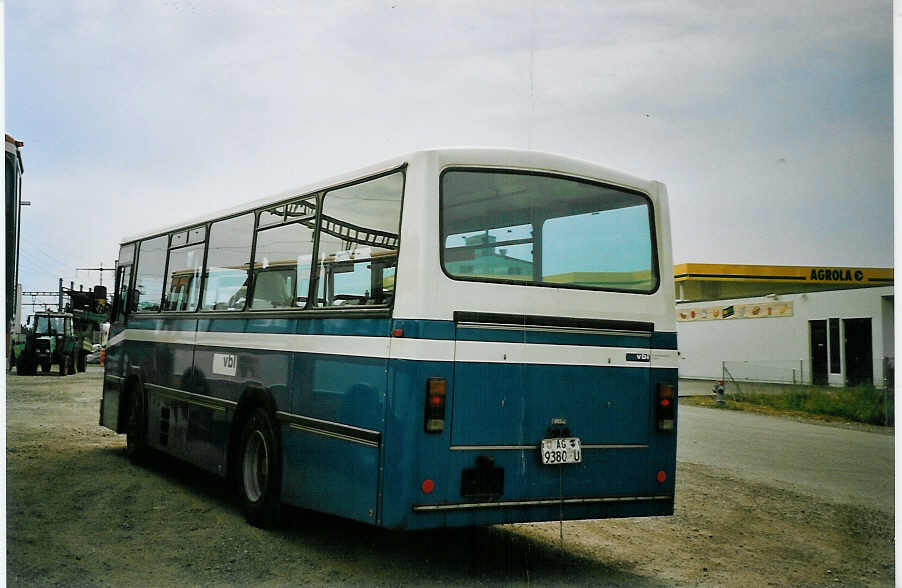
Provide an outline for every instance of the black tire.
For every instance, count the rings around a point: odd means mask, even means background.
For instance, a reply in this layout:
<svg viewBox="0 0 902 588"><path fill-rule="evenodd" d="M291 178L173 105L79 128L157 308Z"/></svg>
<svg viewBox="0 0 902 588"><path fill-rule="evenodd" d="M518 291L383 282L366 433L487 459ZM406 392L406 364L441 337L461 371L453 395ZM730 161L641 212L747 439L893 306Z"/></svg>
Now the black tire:
<svg viewBox="0 0 902 588"><path fill-rule="evenodd" d="M10 350L10 354L8 372L12 372L13 368L16 367L16 359L14 350Z"/></svg>
<svg viewBox="0 0 902 588"><path fill-rule="evenodd" d="M68 356L67 365L67 374L72 375L76 374L77 370L77 366L78 356L77 351L73 351L72 355Z"/></svg>
<svg viewBox="0 0 902 588"><path fill-rule="evenodd" d="M237 479L240 498L247 522L257 527L266 528L274 526L278 521L281 507L280 496L282 474L281 469L281 450L278 432L275 426L274 419L264 408L256 408L243 425L236 461L238 465Z"/></svg>
<svg viewBox="0 0 902 588"><path fill-rule="evenodd" d="M141 396L139 390L134 390L128 396L128 411L126 419L126 454L130 461L135 464L139 464L143 462L147 454L146 433L146 424L143 405L141 401Z"/></svg>
<svg viewBox="0 0 902 588"><path fill-rule="evenodd" d="M83 352L77 354L77 372L86 372L86 354Z"/></svg>
<svg viewBox="0 0 902 588"><path fill-rule="evenodd" d="M41 363L41 369L42 373L49 373L51 370L52 365L50 360L46 361Z"/></svg>
<svg viewBox="0 0 902 588"><path fill-rule="evenodd" d="M34 374L36 367L33 362L29 360L29 355L21 356L17 359L17 374L26 376Z"/></svg>
<svg viewBox="0 0 902 588"><path fill-rule="evenodd" d="M66 355L61 355L59 361L59 369L58 374L63 377L69 373L69 368L70 356Z"/></svg>

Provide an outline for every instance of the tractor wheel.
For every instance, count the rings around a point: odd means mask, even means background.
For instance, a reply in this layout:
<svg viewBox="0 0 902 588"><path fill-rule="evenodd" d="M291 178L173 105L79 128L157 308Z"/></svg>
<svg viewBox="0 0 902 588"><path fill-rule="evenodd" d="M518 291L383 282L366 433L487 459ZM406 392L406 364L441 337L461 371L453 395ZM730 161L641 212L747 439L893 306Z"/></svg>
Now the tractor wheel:
<svg viewBox="0 0 902 588"><path fill-rule="evenodd" d="M86 355L83 351L78 354L77 365L77 372L86 372Z"/></svg>
<svg viewBox="0 0 902 588"><path fill-rule="evenodd" d="M10 353L8 372L12 372L12 370L16 365L16 360L15 353L12 349Z"/></svg>
<svg viewBox="0 0 902 588"><path fill-rule="evenodd" d="M42 373L49 373L51 370L51 360L47 360L41 363L41 369Z"/></svg>
<svg viewBox="0 0 902 588"><path fill-rule="evenodd" d="M59 372L58 372L60 376L66 376L69 372L69 362L71 361L70 356L66 355L61 355L60 359L59 368Z"/></svg>
<svg viewBox="0 0 902 588"><path fill-rule="evenodd" d="M34 375L36 372L36 365L33 358L30 358L27 354L23 357L18 358L17 363L17 373L21 375Z"/></svg>
<svg viewBox="0 0 902 588"><path fill-rule="evenodd" d="M68 356L67 367L67 374L72 375L76 374L77 369L78 355L78 351L73 351L72 355Z"/></svg>

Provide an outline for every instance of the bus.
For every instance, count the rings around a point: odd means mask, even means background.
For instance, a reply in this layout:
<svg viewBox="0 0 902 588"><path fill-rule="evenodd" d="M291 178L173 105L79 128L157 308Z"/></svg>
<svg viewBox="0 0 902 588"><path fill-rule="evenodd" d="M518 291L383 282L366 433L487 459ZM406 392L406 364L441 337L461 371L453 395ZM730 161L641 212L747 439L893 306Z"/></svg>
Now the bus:
<svg viewBox="0 0 902 588"><path fill-rule="evenodd" d="M125 453L137 463L151 451L162 452L218 475L234 486L248 523L263 527L275 524L285 504L383 527L406 530L519 522L669 515L673 513L677 417L677 352L668 205L665 186L572 158L530 151L481 148L423 150L320 182L120 241L99 424L126 435Z"/></svg>

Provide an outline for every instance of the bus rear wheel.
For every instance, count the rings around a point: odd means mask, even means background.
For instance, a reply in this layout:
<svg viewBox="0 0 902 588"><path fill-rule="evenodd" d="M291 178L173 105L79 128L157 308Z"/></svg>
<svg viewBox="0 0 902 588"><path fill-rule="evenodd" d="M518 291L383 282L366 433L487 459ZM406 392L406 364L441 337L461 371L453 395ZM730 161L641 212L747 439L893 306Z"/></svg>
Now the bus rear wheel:
<svg viewBox="0 0 902 588"><path fill-rule="evenodd" d="M266 528L274 526L279 519L280 507L281 471L281 452L274 420L264 408L256 408L244 424L238 447L238 486L244 512L247 522L257 527Z"/></svg>

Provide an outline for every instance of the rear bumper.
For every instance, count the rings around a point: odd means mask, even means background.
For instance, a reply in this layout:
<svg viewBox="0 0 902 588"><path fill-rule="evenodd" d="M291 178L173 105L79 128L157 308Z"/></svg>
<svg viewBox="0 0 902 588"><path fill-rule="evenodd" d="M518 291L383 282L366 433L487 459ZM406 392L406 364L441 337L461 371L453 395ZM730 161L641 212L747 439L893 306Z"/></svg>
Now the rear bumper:
<svg viewBox="0 0 902 588"><path fill-rule="evenodd" d="M494 501L484 502L468 502L444 504L422 504L413 506L413 512L425 512L467 510L529 507L544 506L555 506L586 505L604 503L631 503L664 501L673 503L674 497L670 495L660 495L656 496L623 496L571 498L556 498L521 500Z"/></svg>
<svg viewBox="0 0 902 588"><path fill-rule="evenodd" d="M444 527L459 527L528 522L545 522L563 520L577 520L657 516L668 516L674 513L674 496L655 496L566 498L562 501L558 499L520 500L479 503L465 503L434 505L414 505L413 512L405 521L403 527L410 530Z"/></svg>

